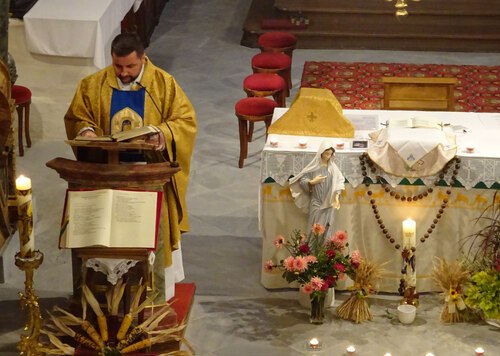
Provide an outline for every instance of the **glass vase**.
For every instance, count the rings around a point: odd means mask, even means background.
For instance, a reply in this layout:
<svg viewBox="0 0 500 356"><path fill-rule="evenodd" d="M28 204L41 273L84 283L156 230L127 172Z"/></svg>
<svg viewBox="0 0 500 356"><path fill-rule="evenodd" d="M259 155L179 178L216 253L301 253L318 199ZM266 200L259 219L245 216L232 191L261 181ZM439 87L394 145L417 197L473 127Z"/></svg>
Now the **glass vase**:
<svg viewBox="0 0 500 356"><path fill-rule="evenodd" d="M319 293L315 295L311 294L310 299L311 304L310 315L310 323L315 324L323 324L325 319L325 303L326 293Z"/></svg>

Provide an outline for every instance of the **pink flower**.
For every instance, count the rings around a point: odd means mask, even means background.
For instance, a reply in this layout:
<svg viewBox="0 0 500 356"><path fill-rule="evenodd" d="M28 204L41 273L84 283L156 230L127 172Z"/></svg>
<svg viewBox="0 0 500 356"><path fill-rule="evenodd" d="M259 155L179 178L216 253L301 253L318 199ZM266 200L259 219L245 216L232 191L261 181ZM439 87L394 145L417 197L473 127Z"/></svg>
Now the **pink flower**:
<svg viewBox="0 0 500 356"><path fill-rule="evenodd" d="M304 254L308 254L310 252L310 248L308 244L303 244L299 246L299 251Z"/></svg>
<svg viewBox="0 0 500 356"><path fill-rule="evenodd" d="M307 237L304 233L301 233L300 236L300 243L304 243L306 241Z"/></svg>
<svg viewBox="0 0 500 356"><path fill-rule="evenodd" d="M273 270L274 264L272 260L268 260L264 265L264 270L267 272L271 272Z"/></svg>
<svg viewBox="0 0 500 356"><path fill-rule="evenodd" d="M357 264L361 263L361 254L359 250L354 250L351 255L351 262L353 263L357 263Z"/></svg>
<svg viewBox="0 0 500 356"><path fill-rule="evenodd" d="M312 286L313 290L317 291L322 290L322 286L326 283L325 282L322 278L316 276L316 277L311 278L311 282L310 282Z"/></svg>
<svg viewBox="0 0 500 356"><path fill-rule="evenodd" d="M359 266L361 262L361 255L359 251L360 250L354 250L351 256L351 263L353 266L353 267L357 269Z"/></svg>
<svg viewBox="0 0 500 356"><path fill-rule="evenodd" d="M303 272L304 271L307 269L307 263L306 258L298 256L300 257L296 257L293 262L293 267L295 271Z"/></svg>
<svg viewBox="0 0 500 356"><path fill-rule="evenodd" d="M309 295L310 294L313 292L313 288L311 284L312 283L307 283L303 285L302 285L301 289L304 293Z"/></svg>
<svg viewBox="0 0 500 356"><path fill-rule="evenodd" d="M339 273L339 277L338 275L339 280L345 280L346 279L346 275L343 273Z"/></svg>
<svg viewBox="0 0 500 356"><path fill-rule="evenodd" d="M277 235L274 241L274 245L278 248L281 248L285 243L285 239L282 235Z"/></svg>
<svg viewBox="0 0 500 356"><path fill-rule="evenodd" d="M348 236L346 231L342 231L340 230L336 232L334 236L338 241L342 241L343 243L347 242Z"/></svg>
<svg viewBox="0 0 500 356"><path fill-rule="evenodd" d="M322 224L316 223L312 226L312 232L315 234L323 234L325 232L325 228Z"/></svg>
<svg viewBox="0 0 500 356"><path fill-rule="evenodd" d="M333 243L336 247L342 249L345 245L347 242L347 232L343 231L337 231L329 240L329 242Z"/></svg>
<svg viewBox="0 0 500 356"><path fill-rule="evenodd" d="M318 261L316 256L312 255L309 255L305 256L305 259L307 263L314 263Z"/></svg>
<svg viewBox="0 0 500 356"><path fill-rule="evenodd" d="M283 260L283 265L286 270L290 272L293 272L294 270L294 262L295 258L292 256L290 256Z"/></svg>
<svg viewBox="0 0 500 356"><path fill-rule="evenodd" d="M341 273L345 272L345 266L343 264L339 263L335 263L334 268Z"/></svg>

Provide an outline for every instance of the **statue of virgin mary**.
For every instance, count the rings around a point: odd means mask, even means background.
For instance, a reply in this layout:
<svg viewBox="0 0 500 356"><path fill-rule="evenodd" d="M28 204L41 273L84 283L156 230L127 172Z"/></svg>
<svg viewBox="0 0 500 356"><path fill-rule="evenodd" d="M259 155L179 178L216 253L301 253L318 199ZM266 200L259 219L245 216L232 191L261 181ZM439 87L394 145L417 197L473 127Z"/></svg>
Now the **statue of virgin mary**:
<svg viewBox="0 0 500 356"><path fill-rule="evenodd" d="M332 143L328 141L323 141L320 146L313 160L297 175L289 180L291 193L295 203L303 212L309 214L308 223L309 228L317 223L322 224L326 228L334 226L335 213L340 207L340 192L345 189L344 184L345 178L337 166L334 162L334 158L335 150Z"/></svg>

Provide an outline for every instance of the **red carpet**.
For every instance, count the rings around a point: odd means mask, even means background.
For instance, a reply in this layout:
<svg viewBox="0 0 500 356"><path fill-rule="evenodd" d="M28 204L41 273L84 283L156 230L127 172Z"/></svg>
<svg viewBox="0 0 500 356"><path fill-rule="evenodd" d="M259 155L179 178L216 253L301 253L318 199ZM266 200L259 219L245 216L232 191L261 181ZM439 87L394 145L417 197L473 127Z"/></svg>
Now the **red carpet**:
<svg viewBox="0 0 500 356"><path fill-rule="evenodd" d="M455 110L470 112L500 112L500 66L443 65L429 64L418 65L414 64L380 63L371 63L315 62L310 61L305 63L300 87L327 88L331 90L345 109L381 109L383 96L383 86L380 77L387 76L433 77L453 77L458 79L458 83L455 89Z"/></svg>

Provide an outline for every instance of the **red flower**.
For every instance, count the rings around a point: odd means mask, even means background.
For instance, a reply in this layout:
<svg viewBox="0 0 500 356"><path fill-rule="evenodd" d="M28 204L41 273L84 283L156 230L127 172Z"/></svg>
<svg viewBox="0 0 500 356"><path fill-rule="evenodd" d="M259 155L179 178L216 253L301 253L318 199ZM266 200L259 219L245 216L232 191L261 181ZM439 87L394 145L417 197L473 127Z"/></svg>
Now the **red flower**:
<svg viewBox="0 0 500 356"><path fill-rule="evenodd" d="M334 268L340 272L341 273L345 272L345 266L343 264L339 263L335 263Z"/></svg>
<svg viewBox="0 0 500 356"><path fill-rule="evenodd" d="M310 252L310 248L308 244L303 244L299 246L299 251L304 254L308 254Z"/></svg>
<svg viewBox="0 0 500 356"><path fill-rule="evenodd" d="M325 280L329 287L333 287L334 286L336 282L336 278L332 277L334 276L328 275Z"/></svg>
<svg viewBox="0 0 500 356"><path fill-rule="evenodd" d="M335 257L336 253L336 251L331 249L327 249L329 250L326 250L325 254L326 252L326 255L330 258L328 259L333 259Z"/></svg>
<svg viewBox="0 0 500 356"><path fill-rule="evenodd" d="M322 287L321 285L321 290L323 291L327 291L329 289L329 285L326 281L326 283L323 283Z"/></svg>

